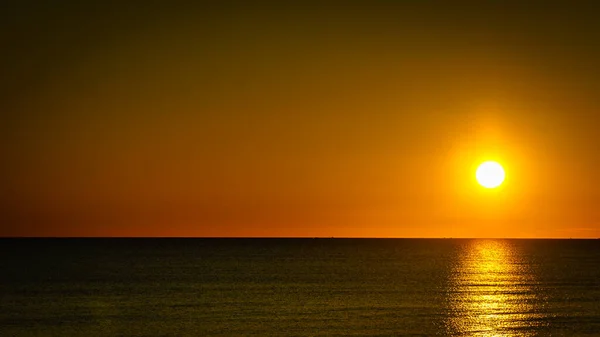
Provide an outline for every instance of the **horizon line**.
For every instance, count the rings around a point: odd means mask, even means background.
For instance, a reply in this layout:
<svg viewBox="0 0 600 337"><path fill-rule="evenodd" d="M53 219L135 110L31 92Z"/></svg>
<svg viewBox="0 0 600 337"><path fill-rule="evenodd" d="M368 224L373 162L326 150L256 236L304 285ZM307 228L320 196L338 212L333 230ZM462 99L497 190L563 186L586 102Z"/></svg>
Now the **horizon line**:
<svg viewBox="0 0 600 337"><path fill-rule="evenodd" d="M0 240L3 239L359 239L404 240L408 239L423 240L474 240L478 239L483 240L600 240L600 237L346 237L342 236L338 237L334 236L0 236Z"/></svg>

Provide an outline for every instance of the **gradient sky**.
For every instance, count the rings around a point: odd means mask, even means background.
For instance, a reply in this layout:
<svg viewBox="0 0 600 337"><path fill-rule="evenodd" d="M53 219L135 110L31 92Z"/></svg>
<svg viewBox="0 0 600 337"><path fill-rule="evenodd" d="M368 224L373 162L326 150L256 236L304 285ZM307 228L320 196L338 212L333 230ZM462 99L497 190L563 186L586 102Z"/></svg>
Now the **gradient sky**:
<svg viewBox="0 0 600 337"><path fill-rule="evenodd" d="M165 1L146 1L142 7L104 1L64 2L60 5L20 1L0 7L0 109L3 118L0 127L1 236L209 236L396 237L600 237L600 24L594 2L503 1L464 5L449 1L347 1L343 5L233 4L195 6ZM506 168L507 180L499 190L485 190L474 183L474 168L485 159L497 160Z"/></svg>

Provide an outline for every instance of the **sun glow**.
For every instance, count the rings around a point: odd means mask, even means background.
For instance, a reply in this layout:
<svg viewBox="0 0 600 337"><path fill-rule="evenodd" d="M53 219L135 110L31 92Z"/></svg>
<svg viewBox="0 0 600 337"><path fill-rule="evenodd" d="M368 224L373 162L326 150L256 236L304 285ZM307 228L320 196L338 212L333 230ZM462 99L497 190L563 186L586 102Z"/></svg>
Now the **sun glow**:
<svg viewBox="0 0 600 337"><path fill-rule="evenodd" d="M502 166L496 162L492 161L487 161L478 166L476 173L476 178L479 184L486 188L495 188L501 185L505 178L505 174L504 170Z"/></svg>

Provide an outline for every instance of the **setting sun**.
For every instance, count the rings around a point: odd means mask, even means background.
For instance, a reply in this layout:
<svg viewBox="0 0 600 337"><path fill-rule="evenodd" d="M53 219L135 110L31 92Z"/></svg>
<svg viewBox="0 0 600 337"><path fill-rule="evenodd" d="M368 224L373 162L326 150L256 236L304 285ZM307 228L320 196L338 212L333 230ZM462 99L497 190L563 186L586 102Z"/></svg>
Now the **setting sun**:
<svg viewBox="0 0 600 337"><path fill-rule="evenodd" d="M476 174L476 178L479 184L486 188L495 188L501 185L505 178L505 173L503 167L499 163L492 161L486 161L480 165L477 169Z"/></svg>

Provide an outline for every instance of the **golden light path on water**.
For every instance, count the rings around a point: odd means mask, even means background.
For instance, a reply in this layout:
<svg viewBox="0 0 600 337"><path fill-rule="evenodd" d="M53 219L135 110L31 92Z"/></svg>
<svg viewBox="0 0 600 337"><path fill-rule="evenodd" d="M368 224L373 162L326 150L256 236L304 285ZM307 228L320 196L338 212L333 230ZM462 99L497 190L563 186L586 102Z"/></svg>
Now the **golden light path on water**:
<svg viewBox="0 0 600 337"><path fill-rule="evenodd" d="M483 336L530 336L537 335L535 327L540 323L536 313L536 304L535 279L520 251L510 241L498 240L474 240L466 243L461 253L461 257L452 274L450 297L451 314L447 326L448 333L454 335Z"/></svg>

